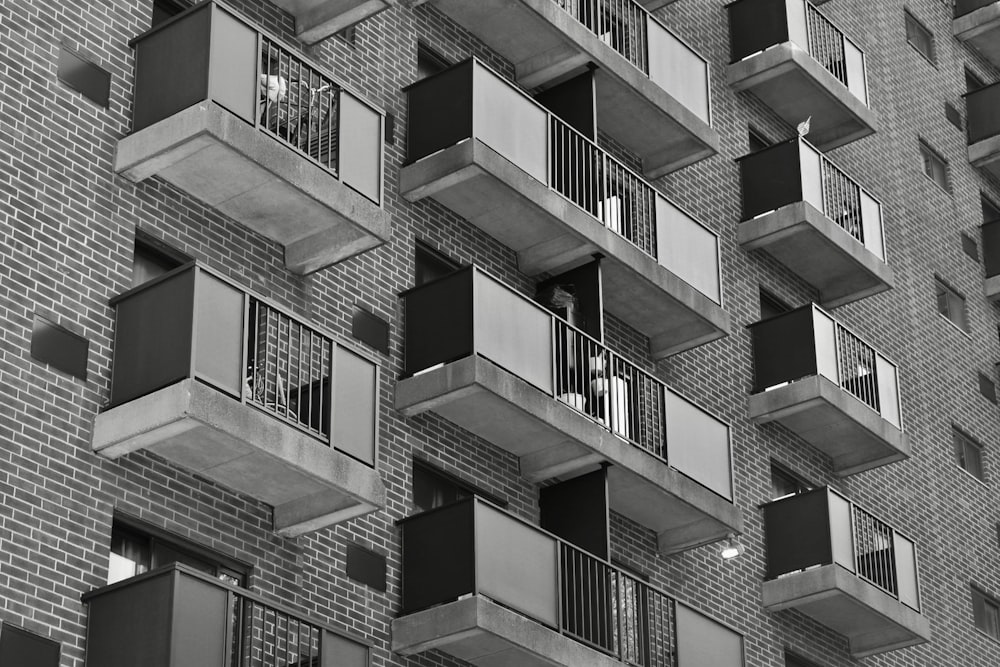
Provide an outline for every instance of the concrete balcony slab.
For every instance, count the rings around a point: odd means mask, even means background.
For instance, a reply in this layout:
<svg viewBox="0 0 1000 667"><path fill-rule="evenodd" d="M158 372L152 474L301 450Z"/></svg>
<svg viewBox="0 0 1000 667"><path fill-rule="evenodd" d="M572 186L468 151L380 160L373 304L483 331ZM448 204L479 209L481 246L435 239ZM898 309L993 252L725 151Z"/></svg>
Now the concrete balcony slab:
<svg viewBox="0 0 1000 667"><path fill-rule="evenodd" d="M961 16L956 17L953 22L953 33L957 39L964 42L979 51L982 55L996 66L1000 67L1000 2L985 3L977 2L967 3L963 4L983 4L983 5Z"/></svg>

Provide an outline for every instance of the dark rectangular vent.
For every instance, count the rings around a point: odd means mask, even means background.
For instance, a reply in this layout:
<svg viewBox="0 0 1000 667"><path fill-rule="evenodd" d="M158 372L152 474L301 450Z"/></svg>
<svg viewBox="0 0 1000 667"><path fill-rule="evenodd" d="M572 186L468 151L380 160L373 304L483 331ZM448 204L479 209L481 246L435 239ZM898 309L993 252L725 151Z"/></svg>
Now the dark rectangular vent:
<svg viewBox="0 0 1000 667"><path fill-rule="evenodd" d="M96 104L107 108L109 102L111 79L111 74L99 66L84 59L63 46L60 50L57 75L59 80L74 90L82 94Z"/></svg>
<svg viewBox="0 0 1000 667"><path fill-rule="evenodd" d="M389 323L359 306L355 306L352 321L352 336L385 354L389 353Z"/></svg>
<svg viewBox="0 0 1000 667"><path fill-rule="evenodd" d="M386 580L386 558L371 550L355 544L348 544L346 555L346 573L348 577L380 591L386 591L387 587Z"/></svg>
<svg viewBox="0 0 1000 667"><path fill-rule="evenodd" d="M40 316L36 316L33 325L30 352L31 356L38 361L48 364L61 371L85 381L87 377L87 366L89 346L88 340Z"/></svg>

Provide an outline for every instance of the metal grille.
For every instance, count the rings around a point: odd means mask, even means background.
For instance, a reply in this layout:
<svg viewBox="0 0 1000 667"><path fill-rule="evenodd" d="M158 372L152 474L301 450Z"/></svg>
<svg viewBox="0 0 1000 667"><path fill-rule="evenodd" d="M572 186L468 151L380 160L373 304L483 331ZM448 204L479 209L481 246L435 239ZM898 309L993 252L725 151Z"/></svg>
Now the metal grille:
<svg viewBox="0 0 1000 667"><path fill-rule="evenodd" d="M635 245L651 257L656 257L656 228L655 191L638 175L602 150L598 146L564 122L550 115L550 186L555 190L589 213L610 229Z"/></svg>
<svg viewBox="0 0 1000 667"><path fill-rule="evenodd" d="M338 170L339 118L339 104L340 88L332 81L265 36L261 36L258 117L259 127L265 132L336 174Z"/></svg>
<svg viewBox="0 0 1000 667"><path fill-rule="evenodd" d="M861 187L824 156L820 154L824 214L840 226L861 243L865 243L861 203Z"/></svg>
<svg viewBox="0 0 1000 667"><path fill-rule="evenodd" d="M875 350L841 325L836 322L836 342L839 378L841 387L876 411L880 412Z"/></svg>
<svg viewBox="0 0 1000 667"><path fill-rule="evenodd" d="M893 528L857 506L852 505L856 569L858 576L894 596L898 596Z"/></svg>
<svg viewBox="0 0 1000 667"><path fill-rule="evenodd" d="M247 364L244 393L248 402L300 428L325 441L329 441L330 427L332 340L251 296L248 305L247 348Z"/></svg>
<svg viewBox="0 0 1000 667"><path fill-rule="evenodd" d="M676 663L675 622L675 602L663 593L596 558L564 542L560 542L562 569L562 591L560 629L577 640L603 651L629 664L644 667L674 667Z"/></svg>
<svg viewBox="0 0 1000 667"><path fill-rule="evenodd" d="M843 33L811 4L805 1L807 22L808 42L809 53L823 66L844 84L848 86L848 76Z"/></svg>
<svg viewBox="0 0 1000 667"><path fill-rule="evenodd" d="M230 663L230 667L315 667L321 664L320 658L322 629L256 601L235 594L233 608L233 644Z"/></svg>
<svg viewBox="0 0 1000 667"><path fill-rule="evenodd" d="M632 0L553 0L602 41L621 55L644 73L648 73L647 24L647 11Z"/></svg>

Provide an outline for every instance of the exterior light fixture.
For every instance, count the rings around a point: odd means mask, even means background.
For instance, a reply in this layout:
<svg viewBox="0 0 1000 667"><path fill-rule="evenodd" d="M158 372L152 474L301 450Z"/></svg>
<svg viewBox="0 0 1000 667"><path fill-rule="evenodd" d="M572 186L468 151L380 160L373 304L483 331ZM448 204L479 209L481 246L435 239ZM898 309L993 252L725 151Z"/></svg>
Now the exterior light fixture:
<svg viewBox="0 0 1000 667"><path fill-rule="evenodd" d="M722 559L726 560L730 560L744 554L744 547L736 538L735 534L729 534L726 541L723 545L720 552Z"/></svg>

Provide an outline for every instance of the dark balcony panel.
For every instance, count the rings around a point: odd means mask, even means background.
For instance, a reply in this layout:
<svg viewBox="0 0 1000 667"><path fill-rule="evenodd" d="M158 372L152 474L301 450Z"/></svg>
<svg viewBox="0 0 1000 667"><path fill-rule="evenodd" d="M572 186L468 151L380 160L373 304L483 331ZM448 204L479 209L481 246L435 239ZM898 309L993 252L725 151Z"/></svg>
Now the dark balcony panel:
<svg viewBox="0 0 1000 667"><path fill-rule="evenodd" d="M402 520L403 613L392 623L393 650L407 656L434 648L476 665L573 666L613 667L621 664L732 667L743 666L743 644L741 635L684 605L606 562L481 500L471 498L456 504Z"/></svg>
<svg viewBox="0 0 1000 667"><path fill-rule="evenodd" d="M525 89L555 86L593 67L597 121L600 128L642 159L644 174L652 179L713 155L719 150L719 135L710 125L709 63L634 0L597 3L590 0L477 0L410 0L413 5L429 3L465 27L514 64L516 81Z"/></svg>
<svg viewBox="0 0 1000 667"><path fill-rule="evenodd" d="M832 307L863 298L890 288L894 275L885 260L881 205L875 198L806 141L793 139L739 159L743 193L744 218L737 233L742 248L764 250L816 288L824 305Z"/></svg>
<svg viewBox="0 0 1000 667"><path fill-rule="evenodd" d="M602 255L604 308L650 338L651 353L659 359L728 334L728 315L722 308L718 236L660 194L647 181L475 59L412 85L409 89L408 164L400 171L400 192L411 202L431 197L517 252L520 270L530 275L563 273Z"/></svg>
<svg viewBox="0 0 1000 667"><path fill-rule="evenodd" d="M273 506L275 528L284 535L296 535L376 510L384 504L384 488L374 468L377 442L378 374L375 363L316 329L193 263L166 274L113 299L116 321L110 408L95 419L93 449L109 459L142 449Z"/></svg>
<svg viewBox="0 0 1000 667"><path fill-rule="evenodd" d="M242 589L230 586L183 565L175 564L87 593L82 597L88 608L86 667L130 667L137 665L156 667L249 664L250 656L266 655L274 658L275 664L300 665L336 665L346 667L368 667L369 647L351 638L334 632L318 622L307 619Z"/></svg>
<svg viewBox="0 0 1000 667"><path fill-rule="evenodd" d="M1000 180L1000 112L1000 83L994 83L966 95L967 121L969 147L968 149L971 165L984 170Z"/></svg>
<svg viewBox="0 0 1000 667"><path fill-rule="evenodd" d="M404 292L406 375L396 385L395 407L408 416L430 410L519 457L521 474L534 481L579 475L604 462L613 463L608 472L610 507L655 531L664 554L711 543L741 529L742 516L733 504L729 427L668 388L664 384L545 309L474 268L470 268Z"/></svg>
<svg viewBox="0 0 1000 667"><path fill-rule="evenodd" d="M985 266L985 272L984 291L987 297L995 301L1000 299L1000 220L994 220L983 224L981 229L982 237L983 258Z"/></svg>
<svg viewBox="0 0 1000 667"><path fill-rule="evenodd" d="M727 72L728 83L736 90L752 92L793 127L811 117L808 139L822 150L838 147L874 132L877 118L875 113L869 108L864 54L848 37L807 0L737 0L728 4L732 63Z"/></svg>
<svg viewBox="0 0 1000 667"><path fill-rule="evenodd" d="M258 233L284 246L286 266L298 273L310 273L381 244L390 234L388 217L382 206L382 113L220 3L203 2L177 18L153 28L133 41L136 59L132 133L117 144L115 171L136 182L156 175Z"/></svg>
<svg viewBox="0 0 1000 667"><path fill-rule="evenodd" d="M749 416L759 423L778 422L830 457L835 473L844 476L908 458L910 451L909 438L902 432L898 372L894 364L820 308L812 305L751 325L755 375L754 389L749 401Z"/></svg>
<svg viewBox="0 0 1000 667"><path fill-rule="evenodd" d="M796 609L846 637L853 657L861 657L924 643L930 639L930 623L921 613L916 548L915 544L890 526L831 489L821 488L772 502L763 507L767 556L767 579L763 587L763 605L768 610Z"/></svg>
<svg viewBox="0 0 1000 667"><path fill-rule="evenodd" d="M351 26L375 15L395 5L397 0L270 0L276 5L295 17L295 34L298 39L308 44L315 44Z"/></svg>
<svg viewBox="0 0 1000 667"><path fill-rule="evenodd" d="M955 37L976 49L986 58L996 66L1000 67L1000 3L996 0L956 0L953 27Z"/></svg>

